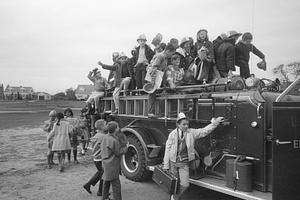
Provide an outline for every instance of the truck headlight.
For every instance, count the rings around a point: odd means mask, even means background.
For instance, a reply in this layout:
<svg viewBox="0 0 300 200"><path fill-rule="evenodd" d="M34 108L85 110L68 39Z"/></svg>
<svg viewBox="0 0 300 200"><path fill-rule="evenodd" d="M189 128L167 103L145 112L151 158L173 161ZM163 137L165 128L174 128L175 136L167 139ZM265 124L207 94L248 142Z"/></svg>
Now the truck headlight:
<svg viewBox="0 0 300 200"><path fill-rule="evenodd" d="M258 125L259 124L255 121L253 121L252 123L251 121L251 126L252 128L256 128Z"/></svg>

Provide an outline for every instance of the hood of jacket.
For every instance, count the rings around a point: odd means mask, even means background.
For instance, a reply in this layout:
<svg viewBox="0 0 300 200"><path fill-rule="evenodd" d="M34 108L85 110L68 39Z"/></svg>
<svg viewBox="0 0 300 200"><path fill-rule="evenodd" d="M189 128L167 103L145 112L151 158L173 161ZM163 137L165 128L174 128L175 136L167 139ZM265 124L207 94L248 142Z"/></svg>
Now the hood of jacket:
<svg viewBox="0 0 300 200"><path fill-rule="evenodd" d="M209 39L207 34L207 37L203 40L201 40L200 37L200 32L204 30L202 29L198 31L196 35L197 42L204 43L208 41Z"/></svg>

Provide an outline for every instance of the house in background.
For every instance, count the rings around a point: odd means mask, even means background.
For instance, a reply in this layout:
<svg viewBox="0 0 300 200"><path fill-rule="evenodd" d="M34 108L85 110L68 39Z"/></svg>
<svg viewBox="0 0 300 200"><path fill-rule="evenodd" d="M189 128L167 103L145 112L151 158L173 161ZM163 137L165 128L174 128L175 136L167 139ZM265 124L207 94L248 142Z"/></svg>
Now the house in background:
<svg viewBox="0 0 300 200"><path fill-rule="evenodd" d="M37 92L33 94L33 99L37 100L41 101L39 100L45 100L47 101L51 100L51 95L45 92Z"/></svg>
<svg viewBox="0 0 300 200"><path fill-rule="evenodd" d="M0 86L0 100L4 100L4 87L2 83Z"/></svg>
<svg viewBox="0 0 300 200"><path fill-rule="evenodd" d="M75 95L77 100L87 100L90 95L94 90L94 86L92 85L78 85L76 90L75 91Z"/></svg>
<svg viewBox="0 0 300 200"><path fill-rule="evenodd" d="M10 100L31 100L33 97L34 91L32 87L14 86L7 85L6 90L5 88L4 93L5 99Z"/></svg>

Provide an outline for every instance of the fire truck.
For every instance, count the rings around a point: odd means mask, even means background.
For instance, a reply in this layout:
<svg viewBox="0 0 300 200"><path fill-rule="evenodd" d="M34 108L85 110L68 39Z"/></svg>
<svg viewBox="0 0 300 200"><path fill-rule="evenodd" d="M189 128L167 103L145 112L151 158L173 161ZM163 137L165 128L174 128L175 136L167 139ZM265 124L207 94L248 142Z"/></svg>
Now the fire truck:
<svg viewBox="0 0 300 200"><path fill-rule="evenodd" d="M199 128L209 124L212 117L223 116L226 121L207 137L196 140L195 148L199 156L197 168L190 172L190 183L195 185L213 190L243 199L260 200L300 200L300 194L300 77L287 88L281 92L268 88L273 82L269 80L263 80L263 87L246 88L232 87L231 83L217 84L208 84L176 87L176 92L170 93L162 89L157 94L155 110L157 118L148 118L147 108L148 95L139 91L131 91L131 95L125 96L121 95L120 100L119 113L115 116L120 125L122 132L127 136L129 143L128 151L122 158L121 166L123 174L129 179L135 181L143 181L151 177L154 166L161 164L163 160L165 144L169 133L176 128L176 118L179 112L184 112L190 120L190 127ZM246 162L251 164L251 170L248 178L252 187L251 191L241 191L236 188L228 187L226 162L242 156ZM101 111L109 115L115 110L112 96L106 95L101 104Z"/></svg>

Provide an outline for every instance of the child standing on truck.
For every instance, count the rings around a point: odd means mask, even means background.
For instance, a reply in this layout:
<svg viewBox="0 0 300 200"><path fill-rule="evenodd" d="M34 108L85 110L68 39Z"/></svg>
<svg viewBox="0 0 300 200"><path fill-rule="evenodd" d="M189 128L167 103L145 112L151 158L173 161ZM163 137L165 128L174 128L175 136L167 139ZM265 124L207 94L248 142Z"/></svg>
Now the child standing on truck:
<svg viewBox="0 0 300 200"><path fill-rule="evenodd" d="M142 34L138 37L137 41L139 45L136 49L136 54L137 54L136 58L135 67L136 75L135 79L136 81L137 89L142 89L145 83L146 69L147 65L149 64L153 57L155 53L153 51L146 43L147 41L146 36L143 34Z"/></svg>
<svg viewBox="0 0 300 200"><path fill-rule="evenodd" d="M62 172L64 168L65 152L71 150L71 146L69 136L69 134L71 134L73 130L73 126L68 122L64 119L64 115L63 113L59 113L55 116L57 121L54 125L53 129L48 136L48 142L52 140L53 138L53 143L52 150L53 152L57 152L58 156L59 164L59 171Z"/></svg>
<svg viewBox="0 0 300 200"><path fill-rule="evenodd" d="M52 110L49 114L49 120L45 121L45 124L43 129L46 133L47 131L47 137L52 130L55 122L56 117L56 113L57 114L55 110ZM53 139L52 139L47 142L48 149L47 156L47 162L49 170L51 167L52 169L52 165L56 164L53 161L54 153L52 151Z"/></svg>
<svg viewBox="0 0 300 200"><path fill-rule="evenodd" d="M180 179L180 188L177 194L171 195L171 200L176 200L180 199L183 194L189 186L189 164L195 160L195 154L194 143L196 139L202 138L210 134L218 125L224 121L223 117L214 118L211 120L211 124L207 125L206 127L197 129L189 128L189 121L184 113L179 113L177 120L177 128L170 133L167 140L165 150L163 165L163 170L170 170L171 173Z"/></svg>
<svg viewBox="0 0 300 200"><path fill-rule="evenodd" d="M124 89L124 97L126 94L126 92L128 88L133 75L133 73L129 65L127 56L122 52L119 57L119 61L117 62L113 65L112 66L103 64L100 60L98 63L104 69L116 71L115 82L115 88L113 93L113 97L115 105L115 109L114 114L116 114L118 113L119 105L119 99L120 91Z"/></svg>

